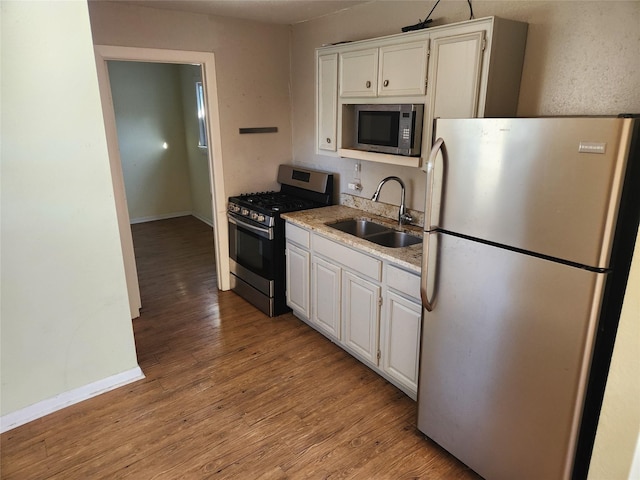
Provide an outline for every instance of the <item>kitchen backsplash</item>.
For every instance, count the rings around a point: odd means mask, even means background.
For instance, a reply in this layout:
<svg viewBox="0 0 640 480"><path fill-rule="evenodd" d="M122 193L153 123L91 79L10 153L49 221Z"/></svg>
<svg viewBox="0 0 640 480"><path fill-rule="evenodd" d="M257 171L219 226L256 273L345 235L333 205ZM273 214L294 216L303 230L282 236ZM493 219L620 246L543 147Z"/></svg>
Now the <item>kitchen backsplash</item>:
<svg viewBox="0 0 640 480"><path fill-rule="evenodd" d="M350 207L362 210L391 219L398 219L398 214L399 206L380 202L374 202L369 199L344 193L340 193L340 204ZM410 223L419 226L424 226L424 212L408 209L408 213L415 219Z"/></svg>

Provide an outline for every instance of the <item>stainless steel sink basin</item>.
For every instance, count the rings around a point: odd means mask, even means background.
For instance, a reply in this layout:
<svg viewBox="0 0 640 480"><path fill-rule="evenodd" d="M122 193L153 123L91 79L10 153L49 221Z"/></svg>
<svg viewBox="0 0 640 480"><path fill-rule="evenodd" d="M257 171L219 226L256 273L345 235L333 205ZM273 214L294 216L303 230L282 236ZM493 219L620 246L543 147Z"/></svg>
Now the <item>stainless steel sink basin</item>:
<svg viewBox="0 0 640 480"><path fill-rule="evenodd" d="M421 243L422 239L418 237L405 232L398 231L392 228L364 219L350 219L332 223L327 223L328 226L385 247L399 248Z"/></svg>
<svg viewBox="0 0 640 480"><path fill-rule="evenodd" d="M350 219L348 220L340 221L335 223L327 224L328 226L358 237L363 238L369 235L392 231L389 227L364 219Z"/></svg>
<svg viewBox="0 0 640 480"><path fill-rule="evenodd" d="M367 240L382 246L396 248L405 247L423 242L421 238L407 233L394 230L370 236Z"/></svg>

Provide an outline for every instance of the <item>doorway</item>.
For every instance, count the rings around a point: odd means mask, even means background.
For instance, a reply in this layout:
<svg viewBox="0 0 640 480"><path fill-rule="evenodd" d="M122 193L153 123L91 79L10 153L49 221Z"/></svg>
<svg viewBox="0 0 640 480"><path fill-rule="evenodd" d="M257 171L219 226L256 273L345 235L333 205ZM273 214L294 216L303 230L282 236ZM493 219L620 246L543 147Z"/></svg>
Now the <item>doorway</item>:
<svg viewBox="0 0 640 480"><path fill-rule="evenodd" d="M198 95L202 80L201 65L139 62L109 60L108 71L115 114L119 148L122 163L129 217L132 224L190 215L213 227L209 163L207 158L206 117L204 104L200 116Z"/></svg>
<svg viewBox="0 0 640 480"><path fill-rule="evenodd" d="M208 137L209 141L208 156L211 191L217 283L220 290L229 290L229 269L226 212L226 197L224 185L217 89L215 71L215 59L213 53L135 48L98 45L95 49L99 84L103 110L116 207L132 319L140 315L141 301L125 188L116 127L115 114L112 99L107 64L108 60L156 63L199 64L202 68L202 80L206 103Z"/></svg>

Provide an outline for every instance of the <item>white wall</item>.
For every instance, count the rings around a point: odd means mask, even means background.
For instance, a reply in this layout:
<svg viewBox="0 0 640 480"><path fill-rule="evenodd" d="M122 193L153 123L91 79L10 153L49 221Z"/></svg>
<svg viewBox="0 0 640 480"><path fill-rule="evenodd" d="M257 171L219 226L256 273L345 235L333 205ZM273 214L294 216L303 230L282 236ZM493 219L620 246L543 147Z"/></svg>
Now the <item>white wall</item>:
<svg viewBox="0 0 640 480"><path fill-rule="evenodd" d="M116 123L129 215L131 223L186 214L192 210L188 153L186 144L180 71L180 66L172 64L114 61L109 61L108 66ZM167 150L162 147L165 141L168 146Z"/></svg>
<svg viewBox="0 0 640 480"><path fill-rule="evenodd" d="M1 411L3 416L71 390L135 368L137 364L110 173L87 5L80 2L41 2L3 1L1 5L2 95L1 256Z"/></svg>
<svg viewBox="0 0 640 480"><path fill-rule="evenodd" d="M591 1L545 2L520 0L510 1L491 1L473 0L475 18L495 15L528 23L529 27L518 111L518 116L573 115L613 115L623 112L640 112L640 41L637 27L640 22L640 2ZM314 86L315 64L314 49L324 44L400 33L402 27L424 19L434 2L414 1L375 1L292 27L292 66L293 154L295 163L318 166L341 174L339 191L348 192L347 183L351 180L354 160L316 155L314 147ZM425 177L423 172L415 168L386 166L362 161L362 196L370 198L379 180L388 175L398 175L408 184L407 203L410 208L423 211ZM439 4L432 15L434 26L466 20L470 17L467 2L448 0ZM380 197L382 201L398 205L400 195L391 188Z"/></svg>
<svg viewBox="0 0 640 480"><path fill-rule="evenodd" d="M209 169L207 149L198 147L199 135L199 128L195 90L195 83L202 80L202 70L200 65L181 65L180 70L184 117L186 147L188 160L191 191L191 202L193 215L211 225L213 224L211 189L209 178Z"/></svg>
<svg viewBox="0 0 640 480"><path fill-rule="evenodd" d="M90 2L89 7L94 44L210 52L216 54L216 64L225 188L227 196L250 191L275 189L279 186L276 181L277 164L291 162L291 128L289 92L289 27L263 24L220 17L180 12L107 2ZM278 134L239 135L239 127L278 127Z"/></svg>

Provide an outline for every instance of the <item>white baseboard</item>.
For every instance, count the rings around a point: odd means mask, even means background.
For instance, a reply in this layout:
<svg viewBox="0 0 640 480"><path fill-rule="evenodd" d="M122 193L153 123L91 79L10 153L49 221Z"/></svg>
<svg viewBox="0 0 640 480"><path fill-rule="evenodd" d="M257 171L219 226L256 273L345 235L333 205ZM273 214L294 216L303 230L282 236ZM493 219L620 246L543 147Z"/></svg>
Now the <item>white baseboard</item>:
<svg viewBox="0 0 640 480"><path fill-rule="evenodd" d="M214 226L212 220L209 219L205 217L194 212L193 211L192 216L193 216L199 220L213 228Z"/></svg>
<svg viewBox="0 0 640 480"><path fill-rule="evenodd" d="M145 378L140 366L136 368L123 372L55 396L6 415L0 417L0 434L64 408L133 382Z"/></svg>
<svg viewBox="0 0 640 480"><path fill-rule="evenodd" d="M185 211L181 212L177 212L166 214L134 218L136 219L130 218L130 224L142 223L179 217L192 215L192 211Z"/></svg>
<svg viewBox="0 0 640 480"><path fill-rule="evenodd" d="M213 228L213 221L201 215L194 212L188 211L189 212L179 212L167 214L130 219L130 224L135 224L167 219L180 217L187 216L193 216L199 220Z"/></svg>

